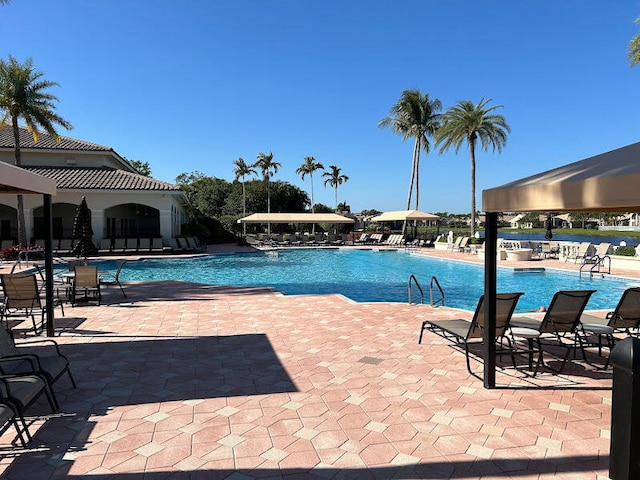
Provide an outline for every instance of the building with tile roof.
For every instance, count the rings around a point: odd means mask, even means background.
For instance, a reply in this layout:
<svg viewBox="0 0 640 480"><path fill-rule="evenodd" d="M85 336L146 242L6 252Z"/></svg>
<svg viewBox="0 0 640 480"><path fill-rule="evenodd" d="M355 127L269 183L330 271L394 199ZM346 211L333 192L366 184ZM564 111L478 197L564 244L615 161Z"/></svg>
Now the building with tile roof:
<svg viewBox="0 0 640 480"><path fill-rule="evenodd" d="M92 225L96 245L101 245L103 239L164 237L165 244L180 234L181 225L186 221L185 207L188 202L186 195L178 186L139 174L129 162L110 147L62 136L57 140L43 132L39 133L37 142L25 128L20 128L22 167L26 170L56 180L57 193L53 199L53 223L54 239L71 238L76 209L84 195L91 211ZM43 210L42 199L35 196L24 196L26 232L32 244L43 237ZM0 239L17 241L17 197L7 196L0 199ZM0 161L15 165L15 145L12 130L9 126L0 130Z"/></svg>

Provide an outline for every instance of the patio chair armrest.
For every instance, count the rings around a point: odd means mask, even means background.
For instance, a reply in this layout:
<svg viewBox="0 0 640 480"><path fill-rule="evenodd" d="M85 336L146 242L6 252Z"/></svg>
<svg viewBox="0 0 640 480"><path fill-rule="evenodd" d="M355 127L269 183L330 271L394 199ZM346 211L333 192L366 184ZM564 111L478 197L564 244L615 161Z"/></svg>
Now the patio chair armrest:
<svg viewBox="0 0 640 480"><path fill-rule="evenodd" d="M32 354L24 354L22 355L17 355L3 356L0 360L0 371L2 371L2 363L6 363L18 360L25 360L30 363L32 372L36 372L42 370L39 359L36 355Z"/></svg>
<svg viewBox="0 0 640 480"><path fill-rule="evenodd" d="M57 353L61 356L61 352L58 344L55 340L51 339L43 339L39 340L35 340L21 341L15 345L19 348L22 346L28 347L41 345L54 347Z"/></svg>

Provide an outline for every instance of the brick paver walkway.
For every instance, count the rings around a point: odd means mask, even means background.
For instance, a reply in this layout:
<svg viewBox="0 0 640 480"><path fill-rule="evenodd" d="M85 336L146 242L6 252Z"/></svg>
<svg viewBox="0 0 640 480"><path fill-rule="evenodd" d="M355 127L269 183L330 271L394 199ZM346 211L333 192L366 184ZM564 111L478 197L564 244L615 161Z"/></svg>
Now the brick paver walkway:
<svg viewBox="0 0 640 480"><path fill-rule="evenodd" d="M444 339L427 332L422 344L417 343L421 322L427 318L471 317L471 313L423 305L356 303L338 295L286 296L266 289L205 286L175 282L127 283L125 300L116 288L107 289L104 306L69 307L65 318L57 319L56 337L69 357L78 386L75 390L64 377L55 386L62 412L51 415L43 402L29 410L34 442L27 448L8 449L9 431L1 437L0 476L4 479L86 478L91 479L245 479L260 478L313 479L416 479L605 479L608 473L610 424L611 372L573 361L561 377L545 373L533 379L514 369L498 371L498 389L486 390L479 379L467 373L463 354ZM31 336L26 323L17 327L17 336ZM477 374L483 370L480 362L471 360Z"/></svg>

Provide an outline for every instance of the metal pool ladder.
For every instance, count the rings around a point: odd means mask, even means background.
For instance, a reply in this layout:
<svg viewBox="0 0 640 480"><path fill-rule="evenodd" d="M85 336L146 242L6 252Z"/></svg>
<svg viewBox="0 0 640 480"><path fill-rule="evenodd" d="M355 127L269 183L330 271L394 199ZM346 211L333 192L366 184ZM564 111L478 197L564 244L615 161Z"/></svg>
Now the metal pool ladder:
<svg viewBox="0 0 640 480"><path fill-rule="evenodd" d="M432 275L430 282L430 287L429 291L430 295L430 305L434 306L435 305L439 304L443 306L445 305L445 295L436 277ZM420 303L424 303L424 294L423 290L418 281L416 277L412 274L409 278L408 285L408 298L409 304L413 304L412 285L415 285L419 291L420 295ZM437 287L440 297L434 300L434 284L436 288Z"/></svg>

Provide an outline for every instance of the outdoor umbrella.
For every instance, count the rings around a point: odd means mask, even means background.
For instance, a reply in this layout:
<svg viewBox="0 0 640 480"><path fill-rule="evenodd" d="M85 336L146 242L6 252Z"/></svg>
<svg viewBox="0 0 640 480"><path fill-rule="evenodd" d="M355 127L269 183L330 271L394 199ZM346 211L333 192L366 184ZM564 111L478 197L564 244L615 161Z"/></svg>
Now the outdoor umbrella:
<svg viewBox="0 0 640 480"><path fill-rule="evenodd" d="M98 251L92 240L93 234L91 223L91 213L87 205L85 197L83 197L77 209L74 221L72 237L76 240L73 252L78 257L82 257L86 258L93 255L96 255Z"/></svg>

